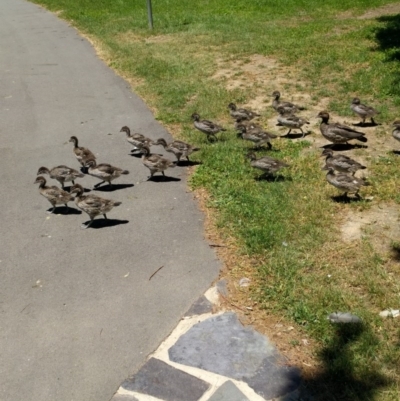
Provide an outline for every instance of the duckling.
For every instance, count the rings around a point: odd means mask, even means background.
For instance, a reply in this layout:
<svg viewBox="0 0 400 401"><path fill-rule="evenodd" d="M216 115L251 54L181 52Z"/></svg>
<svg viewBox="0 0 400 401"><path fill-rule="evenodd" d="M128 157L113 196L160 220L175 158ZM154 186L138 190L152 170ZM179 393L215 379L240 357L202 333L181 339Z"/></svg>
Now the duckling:
<svg viewBox="0 0 400 401"><path fill-rule="evenodd" d="M264 171L264 175L273 175L279 170L284 167L289 167L289 165L282 161L267 156L257 159L255 153L251 152L246 155L250 159L250 163L252 167L260 169Z"/></svg>
<svg viewBox="0 0 400 401"><path fill-rule="evenodd" d="M284 107L278 106L277 110L279 113L279 117L277 118L278 124L279 125L289 128L288 132L285 136L289 135L292 129L300 129L303 135L302 138L304 138L305 134L301 127L306 124L310 124L308 123L310 122L289 112L286 112Z"/></svg>
<svg viewBox="0 0 400 401"><path fill-rule="evenodd" d="M248 128L243 125L239 125L238 128L240 131L240 135L243 139L251 141L255 144L254 150L260 148L263 144L267 144L268 149L272 149L272 145L270 141L272 139L277 138L277 136L269 132L265 131L260 127L252 127L251 124Z"/></svg>
<svg viewBox="0 0 400 401"><path fill-rule="evenodd" d="M376 125L376 124L373 118L375 115L380 113L380 112L369 106L362 104L361 103L359 98L355 97L355 99L354 97L350 106L351 110L359 116L362 120L362 123L364 126L366 118L370 118L372 123L372 124Z"/></svg>
<svg viewBox="0 0 400 401"><path fill-rule="evenodd" d="M125 126L123 126L120 131L121 132L125 132L126 134L127 140L133 147L134 148L130 151L133 152L138 150L141 151L143 145L145 145L149 146L153 145L153 141L149 138L148 138L141 134L137 133L131 134L130 129L129 127Z"/></svg>
<svg viewBox="0 0 400 401"><path fill-rule="evenodd" d="M55 186L46 186L46 179L42 176L38 176L33 184L39 183L39 190L40 194L46 198L50 202L53 207L53 209L47 213L53 213L56 207L56 205L63 204L68 208L68 202L73 201L74 197L69 193Z"/></svg>
<svg viewBox="0 0 400 401"><path fill-rule="evenodd" d="M156 154L151 154L148 146L144 145L142 149L143 151L142 161L145 166L149 169L151 174L149 179L157 172L161 172L165 177L164 171L168 168L172 168L176 166L176 164L170 160Z"/></svg>
<svg viewBox="0 0 400 401"><path fill-rule="evenodd" d="M200 148L191 145L179 140L175 140L172 142L168 144L167 143L164 138L160 138L153 144L155 145L159 145L163 146L165 150L175 155L179 164L181 157L185 157L189 162L189 155L196 151L200 150Z"/></svg>
<svg viewBox="0 0 400 401"><path fill-rule="evenodd" d="M240 118L242 118L247 120L251 120L256 117L260 117L260 114L254 112L248 109L241 108L237 108L237 106L233 103L229 103L228 107L230 111L230 115L236 120Z"/></svg>
<svg viewBox="0 0 400 401"><path fill-rule="evenodd" d="M122 175L126 175L129 174L129 171L104 163L98 165L95 160L91 159L86 161L85 167L89 168L88 169L88 174L100 179L104 180L94 186L94 188L100 187L99 186L104 183L108 181L108 185L111 186L111 182Z"/></svg>
<svg viewBox="0 0 400 401"><path fill-rule="evenodd" d="M333 168L327 165L322 168L324 170L328 170L326 177L327 181L332 185L339 189L339 190L344 191L344 197L347 197L347 193L354 193L357 198L360 198L359 191L362 186L366 186L370 185L365 179L352 176L343 173L335 174Z"/></svg>
<svg viewBox="0 0 400 401"><path fill-rule="evenodd" d="M69 142L72 142L74 145L73 151L79 163L84 167L87 160L92 159L96 159L95 155L87 148L78 146L78 140L76 136L71 136Z"/></svg>
<svg viewBox="0 0 400 401"><path fill-rule="evenodd" d="M274 98L272 102L272 107L277 111L278 111L278 107L282 107L286 114L287 113L295 113L301 110L304 110L305 108L294 104L289 102L282 102L280 101L280 97L281 95L279 91L274 91L271 96Z"/></svg>
<svg viewBox="0 0 400 401"><path fill-rule="evenodd" d="M396 140L400 141L400 120L395 120L392 125L394 126L394 131L393 129L392 135Z"/></svg>
<svg viewBox="0 0 400 401"><path fill-rule="evenodd" d="M72 182L72 184L75 184L74 181L76 178L80 178L84 177L84 174L74 169L68 167L64 165L59 166L55 167L50 170L45 167L40 167L36 175L45 174L49 174L52 179L56 179L62 185L62 189L64 189L64 182Z"/></svg>
<svg viewBox="0 0 400 401"><path fill-rule="evenodd" d="M355 172L361 169L366 169L366 167L362 165L358 162L343 154L339 154L333 155L333 149L324 149L321 156L326 156L325 162L328 167L332 167L335 170L342 173L350 173L354 176Z"/></svg>
<svg viewBox="0 0 400 401"><path fill-rule="evenodd" d="M334 144L347 143L349 140L356 139L364 143L367 142L367 138L366 138L364 133L354 130L348 126L337 123L333 123L329 124L329 119L330 117L328 111L322 111L316 116L322 119L321 123L320 128L321 133L326 139Z"/></svg>
<svg viewBox="0 0 400 401"><path fill-rule="evenodd" d="M71 193L76 194L75 201L77 207L89 215L90 221L87 225L82 223L81 228L85 229L89 227L92 223L94 219L97 215L103 214L104 218L107 219L106 213L108 213L114 207L121 205L122 202L117 202L113 200L106 199L93 194L84 195L84 191L83 187L79 184L75 184L71 189Z"/></svg>
<svg viewBox="0 0 400 401"><path fill-rule="evenodd" d="M194 124L195 128L206 134L209 141L212 136L217 141L216 134L222 131L226 131L226 129L219 125L208 120L200 120L200 118L199 114L195 113L191 116L194 121Z"/></svg>

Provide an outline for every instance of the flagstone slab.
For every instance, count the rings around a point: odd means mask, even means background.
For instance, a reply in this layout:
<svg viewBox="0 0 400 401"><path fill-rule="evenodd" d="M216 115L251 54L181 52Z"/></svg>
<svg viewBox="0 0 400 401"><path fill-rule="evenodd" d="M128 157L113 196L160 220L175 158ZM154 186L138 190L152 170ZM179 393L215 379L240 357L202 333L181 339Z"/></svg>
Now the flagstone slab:
<svg viewBox="0 0 400 401"><path fill-rule="evenodd" d="M245 381L257 393L267 399L282 396L295 390L300 384L300 371L296 368L285 366L286 361L267 338L250 327L244 327L239 321L235 313L228 312L210 318L196 324L180 337L169 350L169 357L171 361L222 375L233 379Z"/></svg>
<svg viewBox="0 0 400 401"><path fill-rule="evenodd" d="M235 384L230 381L227 381L220 387L217 390L208 401L250 401L236 386Z"/></svg>
<svg viewBox="0 0 400 401"><path fill-rule="evenodd" d="M186 313L185 315L186 317L208 313L212 311L213 305L207 298L203 295L194 303Z"/></svg>
<svg viewBox="0 0 400 401"><path fill-rule="evenodd" d="M204 381L175 368L160 360L151 357L134 376L122 383L122 387L127 390L149 395L167 401L198 401L209 387L209 384Z"/></svg>

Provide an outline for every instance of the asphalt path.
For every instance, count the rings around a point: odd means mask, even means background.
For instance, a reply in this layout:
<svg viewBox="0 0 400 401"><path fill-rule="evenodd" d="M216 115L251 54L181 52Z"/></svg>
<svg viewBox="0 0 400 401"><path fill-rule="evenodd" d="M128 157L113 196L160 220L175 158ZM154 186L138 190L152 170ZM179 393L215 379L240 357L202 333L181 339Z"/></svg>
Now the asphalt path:
<svg viewBox="0 0 400 401"><path fill-rule="evenodd" d="M158 124L147 107L129 88L128 84L98 59L91 45L66 23L38 6L19 0L1 0L0 5L0 219L0 401L108 401L124 379L140 367L147 357L171 331L194 300L203 293L217 276L220 266L215 255L203 238L203 217L187 189L185 167L177 167L166 172L173 180L146 182L149 172L140 159L130 155L130 146L119 129L124 125L153 138L170 138L165 129ZM38 186L33 184L39 166L52 167L63 164L79 169L68 139L75 134L82 144L96 153L98 162L106 162L129 170L130 174L120 178L116 183L123 184L114 191L94 191L100 195L123 203L109 213L110 222L106 226L99 221L87 230L80 229L81 223L89 220L75 208L68 214L48 215L50 203L38 193ZM80 182L88 189L99 181L86 175ZM49 185L59 185L47 176ZM150 276L162 266L160 270L149 280Z"/></svg>

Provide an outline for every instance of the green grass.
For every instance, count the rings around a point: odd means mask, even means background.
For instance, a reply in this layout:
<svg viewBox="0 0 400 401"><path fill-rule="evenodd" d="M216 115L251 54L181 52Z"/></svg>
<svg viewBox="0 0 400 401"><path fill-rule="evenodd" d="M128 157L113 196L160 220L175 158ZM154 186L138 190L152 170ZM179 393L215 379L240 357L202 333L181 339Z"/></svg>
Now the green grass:
<svg viewBox="0 0 400 401"><path fill-rule="evenodd" d="M237 138L227 115L227 104L232 101L242 104L261 96L266 98L262 122L272 116L268 96L275 88L287 93L299 92L310 94L309 109L314 110L322 98L329 98L327 109L344 117L350 117L349 100L356 95L366 103L380 105L379 121L389 122L399 117L400 95L400 15L366 19L357 18L369 9L391 3L384 0L269 1L265 0L212 0L195 2L164 0L153 1L154 31L147 30L146 2L142 0L37 0L69 21L100 44L110 66L135 82L135 89L156 111L157 118L178 136L202 148L194 157L202 162L191 177L193 188L205 188L210 195L209 206L217 211L217 224L223 235L235 237L239 254L257 261L256 275L259 286L252 294L262 308L295 322L316 339L320 346L319 357L325 368L320 374L306 381L307 389L315 393L315 400L398 400L400 378L400 331L393 320L380 320L378 312L389 307L398 308L400 304L400 289L395 278L399 273L398 261L376 251L369 235L355 247L341 242L336 220L344 219L348 211L363 211L382 201L400 203L398 191L400 158L385 150L378 155L367 150L357 150L356 155L368 161L371 185L362 192L374 196L374 200L347 204L333 202L331 196L338 192L326 184L318 153L309 141L275 140L272 156L283 159L290 164L275 182L256 180L260 173L253 170L244 156L250 145ZM230 128L216 143L208 143L203 135L193 129L190 116L195 110L208 119L216 119ZM280 67L271 72L269 66L259 66L260 78L249 77L247 85L228 90L227 82L236 79L248 79L243 66L250 65L256 53L278 62ZM364 324L357 328L334 327L325 319L329 313L338 310L351 311L363 318ZM376 128L375 135L385 141L390 137L389 125ZM213 78L214 74L224 68L232 70L232 78ZM318 131L315 119L311 129Z"/></svg>

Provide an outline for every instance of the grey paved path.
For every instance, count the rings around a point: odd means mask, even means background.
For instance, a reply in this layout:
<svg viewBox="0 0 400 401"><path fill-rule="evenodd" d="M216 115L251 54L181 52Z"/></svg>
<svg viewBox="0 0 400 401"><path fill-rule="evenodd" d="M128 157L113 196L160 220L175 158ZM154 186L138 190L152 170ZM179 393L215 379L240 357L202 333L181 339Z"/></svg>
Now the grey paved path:
<svg viewBox="0 0 400 401"><path fill-rule="evenodd" d="M0 165L1 169L0 298L0 400L25 401L108 401L123 380L139 368L148 356L171 331L195 299L206 290L218 273L219 265L213 252L203 240L202 217L186 190L184 167L172 169L170 175L182 180L167 182L144 182L149 172L138 159L129 155L130 147L119 129L124 125L155 138L169 136L157 123L143 103L131 93L126 83L99 61L90 45L65 23L38 7L20 0L0 0ZM39 166L52 167L61 164L79 168L72 152L72 144L67 142L72 134L98 155L98 161L111 163L130 170L131 174L120 178L119 183L135 186L98 194L123 202L109 213L112 225L85 230L79 228L81 223L88 220L87 215L74 213L48 217L46 211L50 206L33 183ZM98 181L86 176L81 182L88 188ZM149 281L149 276L160 267L164 267Z"/></svg>

